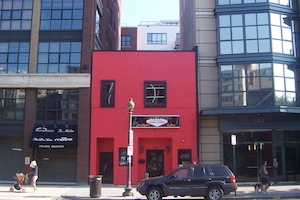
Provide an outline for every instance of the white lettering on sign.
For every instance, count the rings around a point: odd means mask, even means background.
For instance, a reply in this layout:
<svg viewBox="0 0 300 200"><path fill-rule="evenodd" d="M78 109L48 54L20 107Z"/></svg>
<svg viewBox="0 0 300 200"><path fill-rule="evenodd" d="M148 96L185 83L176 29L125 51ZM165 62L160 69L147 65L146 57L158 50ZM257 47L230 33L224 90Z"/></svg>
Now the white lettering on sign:
<svg viewBox="0 0 300 200"><path fill-rule="evenodd" d="M35 130L35 132L54 132L54 130L48 129L45 127L37 127Z"/></svg>
<svg viewBox="0 0 300 200"><path fill-rule="evenodd" d="M46 142L51 142L54 140L50 138L39 138L35 137L31 140L33 141Z"/></svg>
<svg viewBox="0 0 300 200"><path fill-rule="evenodd" d="M57 132L60 133L73 133L76 131L74 130L69 128L64 130L62 129L58 129Z"/></svg>
<svg viewBox="0 0 300 200"><path fill-rule="evenodd" d="M132 146L133 144L133 130L129 130L129 146Z"/></svg>
<svg viewBox="0 0 300 200"><path fill-rule="evenodd" d="M181 154L180 157L182 159L189 159L190 157L190 155L188 154Z"/></svg>
<svg viewBox="0 0 300 200"><path fill-rule="evenodd" d="M127 149L127 155L129 156L133 156L133 146L128 146Z"/></svg>
<svg viewBox="0 0 300 200"><path fill-rule="evenodd" d="M65 142L69 141L73 141L73 138L63 137L59 137L61 138L55 138L54 142L55 141L62 141L60 142L67 141Z"/></svg>

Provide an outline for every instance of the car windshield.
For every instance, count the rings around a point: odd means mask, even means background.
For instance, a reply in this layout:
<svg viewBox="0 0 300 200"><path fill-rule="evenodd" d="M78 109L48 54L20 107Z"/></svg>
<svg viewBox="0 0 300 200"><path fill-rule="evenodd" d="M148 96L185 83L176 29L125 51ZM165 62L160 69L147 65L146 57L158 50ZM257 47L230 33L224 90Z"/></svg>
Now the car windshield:
<svg viewBox="0 0 300 200"><path fill-rule="evenodd" d="M178 169L178 168L175 169L163 176L169 176L174 174Z"/></svg>

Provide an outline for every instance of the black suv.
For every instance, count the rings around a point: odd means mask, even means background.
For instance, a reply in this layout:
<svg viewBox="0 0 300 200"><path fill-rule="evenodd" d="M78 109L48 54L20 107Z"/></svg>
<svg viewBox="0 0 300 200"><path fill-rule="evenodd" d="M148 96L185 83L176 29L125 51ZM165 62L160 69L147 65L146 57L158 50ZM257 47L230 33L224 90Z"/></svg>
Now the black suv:
<svg viewBox="0 0 300 200"><path fill-rule="evenodd" d="M166 176L154 177L148 179L144 179L140 181L137 187L137 191L142 195L146 195L148 200L160 200L164 197L169 196L202 196L209 200L219 200L223 198L223 195L226 195L237 190L237 187L235 175L232 172L226 165L186 165L188 166L179 167L168 174Z"/></svg>

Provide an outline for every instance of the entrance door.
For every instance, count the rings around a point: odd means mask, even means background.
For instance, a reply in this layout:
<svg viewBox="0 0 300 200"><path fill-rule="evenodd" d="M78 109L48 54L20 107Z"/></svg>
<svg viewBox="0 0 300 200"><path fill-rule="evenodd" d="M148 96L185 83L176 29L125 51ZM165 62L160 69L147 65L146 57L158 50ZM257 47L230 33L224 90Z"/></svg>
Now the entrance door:
<svg viewBox="0 0 300 200"><path fill-rule="evenodd" d="M164 159L163 154L164 156L164 151L162 150L147 150L146 153L146 163L147 163L146 167L146 171L149 175L149 177L160 176L164 174Z"/></svg>
<svg viewBox="0 0 300 200"><path fill-rule="evenodd" d="M112 184L113 182L113 152L100 152L99 167L99 174L102 175L103 175L102 180L103 183L107 183Z"/></svg>

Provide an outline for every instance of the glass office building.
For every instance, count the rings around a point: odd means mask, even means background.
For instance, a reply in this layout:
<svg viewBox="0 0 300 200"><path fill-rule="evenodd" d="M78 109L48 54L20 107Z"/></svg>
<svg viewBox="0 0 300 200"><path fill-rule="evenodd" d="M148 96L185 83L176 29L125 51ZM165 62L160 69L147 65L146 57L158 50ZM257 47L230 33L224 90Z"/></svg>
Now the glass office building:
<svg viewBox="0 0 300 200"><path fill-rule="evenodd" d="M300 180L300 172L299 151L300 147L299 68L298 60L299 54L299 16L299 1L295 0L219 0L207 2L196 0L186 1L181 1L182 20L181 35L182 40L181 46L186 49L192 48L192 45L197 45L199 50L198 73L199 120L200 124L199 136L200 162L207 163L219 162L229 165L236 173L239 181L255 181L258 177L258 170L263 160L267 160L271 178L275 181ZM188 22L190 18L195 19L190 28L184 27L184 21ZM231 135L236 135L236 145L231 139ZM188 38L192 33L196 35Z"/></svg>

